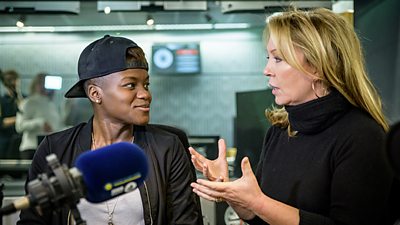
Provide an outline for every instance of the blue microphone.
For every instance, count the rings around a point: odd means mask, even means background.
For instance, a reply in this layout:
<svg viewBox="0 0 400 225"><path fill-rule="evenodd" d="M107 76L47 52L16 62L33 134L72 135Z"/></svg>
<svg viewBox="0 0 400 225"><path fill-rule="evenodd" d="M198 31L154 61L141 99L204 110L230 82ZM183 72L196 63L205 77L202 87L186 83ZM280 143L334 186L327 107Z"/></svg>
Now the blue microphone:
<svg viewBox="0 0 400 225"><path fill-rule="evenodd" d="M68 169L66 165L60 165L55 153L45 157L52 170L52 174L39 174L37 179L30 181L27 186L29 194L16 200L12 203L0 209L0 216L9 214L19 210L31 207L38 207L42 209L54 209L65 206L74 211L81 197L85 197L89 202L98 203L118 196L135 189L143 183L148 173L148 160L143 150L135 144L124 142L120 142L91 151L85 152L78 156L75 162L75 167ZM79 218L79 211L74 215Z"/></svg>
<svg viewBox="0 0 400 225"><path fill-rule="evenodd" d="M109 199L133 190L143 183L148 173L148 163L147 158L143 151L137 145L126 142L120 142L96 150L83 153L78 157L75 163L75 167L81 172L86 192L85 197L89 202L96 203L102 202Z"/></svg>

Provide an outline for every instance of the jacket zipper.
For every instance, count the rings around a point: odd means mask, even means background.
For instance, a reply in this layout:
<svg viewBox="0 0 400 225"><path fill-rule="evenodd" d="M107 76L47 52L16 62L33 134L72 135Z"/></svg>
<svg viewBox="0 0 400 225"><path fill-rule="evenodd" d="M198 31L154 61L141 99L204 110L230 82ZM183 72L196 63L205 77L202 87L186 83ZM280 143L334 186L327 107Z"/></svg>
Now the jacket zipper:
<svg viewBox="0 0 400 225"><path fill-rule="evenodd" d="M146 193L146 195L149 207L150 217L150 221L151 223L149 224L153 225L152 212L151 207L151 203L149 198L149 194L146 183L144 180L144 185Z"/></svg>

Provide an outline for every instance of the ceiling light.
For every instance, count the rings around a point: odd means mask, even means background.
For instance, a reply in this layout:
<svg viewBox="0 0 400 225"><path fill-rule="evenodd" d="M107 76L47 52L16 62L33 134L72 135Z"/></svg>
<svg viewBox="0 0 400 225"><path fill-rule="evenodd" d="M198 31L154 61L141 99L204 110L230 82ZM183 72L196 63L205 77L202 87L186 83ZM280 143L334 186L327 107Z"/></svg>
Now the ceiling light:
<svg viewBox="0 0 400 225"><path fill-rule="evenodd" d="M154 25L155 21L153 17L150 15L148 15L146 20L146 24L149 26L150 26Z"/></svg>
<svg viewBox="0 0 400 225"><path fill-rule="evenodd" d="M111 10L112 9L108 6L107 5L104 9L104 13L106 14L110 14Z"/></svg>
<svg viewBox="0 0 400 225"><path fill-rule="evenodd" d="M23 16L20 16L16 23L16 26L19 28L23 28L25 25L25 20L26 20L25 16L21 15Z"/></svg>
<svg viewBox="0 0 400 225"><path fill-rule="evenodd" d="M133 31L156 30L200 30L223 29L246 29L254 27L250 24L244 23L218 24L220 23L214 24L205 23L203 24L156 24L152 26L144 25L113 25L91 26L31 26L20 28L14 26L4 27L0 27L0 33L28 32L81 32L104 31Z"/></svg>

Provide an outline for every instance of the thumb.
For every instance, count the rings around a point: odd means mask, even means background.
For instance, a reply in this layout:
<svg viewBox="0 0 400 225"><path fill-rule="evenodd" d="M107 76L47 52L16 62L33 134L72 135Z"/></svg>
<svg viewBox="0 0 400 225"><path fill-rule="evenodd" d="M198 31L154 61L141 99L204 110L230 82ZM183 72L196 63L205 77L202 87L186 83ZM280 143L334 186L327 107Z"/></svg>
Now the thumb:
<svg viewBox="0 0 400 225"><path fill-rule="evenodd" d="M250 162L248 157L245 157L242 159L241 166L243 176L248 176L252 174L254 174L252 170Z"/></svg>
<svg viewBox="0 0 400 225"><path fill-rule="evenodd" d="M219 150L218 154L218 158L220 158L225 159L226 157L226 145L224 139L219 139L218 142L218 150Z"/></svg>

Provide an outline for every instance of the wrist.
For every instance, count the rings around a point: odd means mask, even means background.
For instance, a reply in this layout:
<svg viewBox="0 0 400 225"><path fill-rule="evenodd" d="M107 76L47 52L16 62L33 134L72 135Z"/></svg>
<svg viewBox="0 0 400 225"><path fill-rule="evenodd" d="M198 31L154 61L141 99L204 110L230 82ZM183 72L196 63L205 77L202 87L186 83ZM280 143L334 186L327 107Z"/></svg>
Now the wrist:
<svg viewBox="0 0 400 225"><path fill-rule="evenodd" d="M249 207L250 210L256 214L258 214L268 208L267 206L272 199L262 193L261 192L259 196L254 198L254 200L250 202Z"/></svg>

